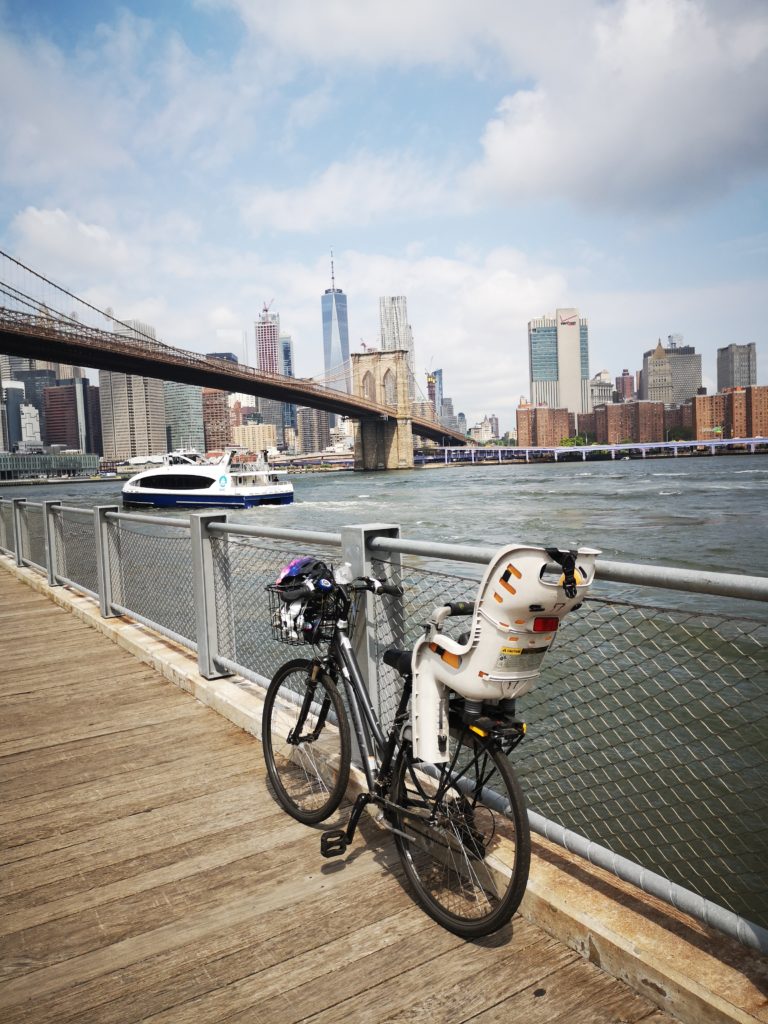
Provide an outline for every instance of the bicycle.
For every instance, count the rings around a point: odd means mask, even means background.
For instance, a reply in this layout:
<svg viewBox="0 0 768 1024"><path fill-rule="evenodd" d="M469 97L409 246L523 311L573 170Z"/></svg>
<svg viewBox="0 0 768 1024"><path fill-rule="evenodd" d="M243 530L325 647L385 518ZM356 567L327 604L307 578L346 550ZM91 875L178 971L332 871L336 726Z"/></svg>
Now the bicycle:
<svg viewBox="0 0 768 1024"><path fill-rule="evenodd" d="M579 606L594 576L595 552L515 547L501 549L486 571L476 602L453 602L436 608L413 650L387 649L381 659L402 676L403 686L391 727L385 732L370 701L349 634L356 596L365 592L400 598L402 589L386 581L332 571L317 559L295 559L268 588L274 637L286 643L313 645L313 657L290 660L275 673L265 696L262 729L264 757L274 796L286 812L305 825L321 823L337 810L348 788L352 751L351 718L366 784L355 800L346 828L326 830L321 835L321 854L326 857L343 855L353 841L363 811L369 803L379 808L379 821L391 832L416 901L438 924L468 940L496 932L509 921L523 898L530 864L530 836L525 799L508 758L527 732L516 716L515 700L532 686L563 615ZM472 616L471 629L457 640L440 631L448 617ZM549 557L563 570L558 581L544 579Z"/></svg>

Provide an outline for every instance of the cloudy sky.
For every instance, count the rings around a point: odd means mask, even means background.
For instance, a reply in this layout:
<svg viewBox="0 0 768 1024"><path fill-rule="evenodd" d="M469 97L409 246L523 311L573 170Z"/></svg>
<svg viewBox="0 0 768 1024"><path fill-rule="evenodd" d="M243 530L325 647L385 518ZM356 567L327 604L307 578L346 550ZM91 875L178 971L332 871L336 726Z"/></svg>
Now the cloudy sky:
<svg viewBox="0 0 768 1024"><path fill-rule="evenodd" d="M253 349L253 323L266 300L294 339L297 376L322 372L320 294L329 284L329 249L336 253L336 282L348 294L351 347L378 343L378 295L406 294L419 372L442 366L446 392L472 423L486 413L499 414L502 428L512 426L518 397L528 391L527 321L575 305L590 322L590 371L636 369L658 338L679 332L702 353L705 381L714 385L716 348L732 342L757 342L759 383L768 383L765 301L768 291L768 4L762 0L355 0L48 0L0 0L0 248L117 316L150 321L165 341L200 351Z"/></svg>

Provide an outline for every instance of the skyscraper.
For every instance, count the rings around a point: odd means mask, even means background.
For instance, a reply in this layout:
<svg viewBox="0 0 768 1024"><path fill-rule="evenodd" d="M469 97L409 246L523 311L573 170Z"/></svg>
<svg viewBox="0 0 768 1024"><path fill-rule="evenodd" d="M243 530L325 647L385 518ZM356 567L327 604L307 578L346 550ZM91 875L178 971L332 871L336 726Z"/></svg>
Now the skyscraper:
<svg viewBox="0 0 768 1024"><path fill-rule="evenodd" d="M256 366L260 371L281 374L283 365L283 354L280 343L280 315L269 311L271 303L265 302L258 320L255 324L256 354ZM272 423L276 427L278 448L284 446L284 414L283 403L272 399L260 398L258 404L264 423Z"/></svg>
<svg viewBox="0 0 768 1024"><path fill-rule="evenodd" d="M566 408L573 413L585 413L590 411L588 332L588 322L586 318L579 318L578 310L573 308L556 309L555 317L547 316L529 321L528 328L530 384L530 400L533 405L545 404L552 408Z"/></svg>
<svg viewBox="0 0 768 1024"><path fill-rule="evenodd" d="M659 340L655 349L644 353L640 397L644 401L662 402L667 405L672 404L673 400L672 373L670 361L666 351Z"/></svg>
<svg viewBox="0 0 768 1024"><path fill-rule="evenodd" d="M279 314L269 312L270 304L265 302L259 317L255 324L256 358L256 367L262 371L276 373L280 373L280 360L279 345L280 323Z"/></svg>
<svg viewBox="0 0 768 1024"><path fill-rule="evenodd" d="M167 447L169 451L181 448L193 448L201 452L205 450L205 440L203 416L202 387L167 380L164 384L164 401L166 421Z"/></svg>
<svg viewBox="0 0 768 1024"><path fill-rule="evenodd" d="M167 447L163 390L163 382L156 379L101 370L99 376L102 433L105 458L112 460L126 460L133 457L165 453Z"/></svg>
<svg viewBox="0 0 768 1024"><path fill-rule="evenodd" d="M299 445L301 453L320 452L330 445L330 430L328 420L328 414L322 410L301 406L298 410L298 425Z"/></svg>
<svg viewBox="0 0 768 1024"><path fill-rule="evenodd" d="M668 335L668 344L665 348L659 340L655 349L644 353L640 395L641 400L661 401L667 404L680 404L695 396L702 385L701 355L696 353L693 346L680 344L683 335Z"/></svg>
<svg viewBox="0 0 768 1024"><path fill-rule="evenodd" d="M112 460L122 460L140 456L163 453L167 450L163 384L160 380L115 372L100 370L99 375L102 435L105 458ZM155 331L150 325L137 321L128 321L126 326L116 330L115 335L155 338Z"/></svg>
<svg viewBox="0 0 768 1024"><path fill-rule="evenodd" d="M331 252L331 286L321 297L321 307L323 332L324 366L327 386L347 393L351 392L351 378L349 354L349 337L347 307L347 297L343 291L336 287L333 257Z"/></svg>
<svg viewBox="0 0 768 1024"><path fill-rule="evenodd" d="M294 377L293 354L293 344L291 335L285 334L280 334L279 339L280 353L281 373L285 376ZM292 403L283 403L283 429L289 429L296 430L297 426L297 418L296 405Z"/></svg>
<svg viewBox="0 0 768 1024"><path fill-rule="evenodd" d="M407 354L406 359L409 372L409 394L412 400L415 394L414 365L415 365L413 336L412 329L408 321L406 296L383 296L379 300L381 348L385 351L405 350Z"/></svg>
<svg viewBox="0 0 768 1024"><path fill-rule="evenodd" d="M628 369L623 369L621 376L615 378L616 391L618 394L619 401L631 401L634 396L634 379L633 375L629 373Z"/></svg>
<svg viewBox="0 0 768 1024"><path fill-rule="evenodd" d="M204 443L206 452L220 450L232 443L232 431L231 418L228 400L228 392L211 388L202 388L202 404L204 435Z"/></svg>
<svg viewBox="0 0 768 1024"><path fill-rule="evenodd" d="M102 446L100 414L100 394L98 388L91 386L87 378L71 377L60 381L54 386L45 388L44 393L45 422L46 426L45 440L48 445L61 444L68 448L87 453L101 454Z"/></svg>
<svg viewBox="0 0 768 1024"><path fill-rule="evenodd" d="M753 342L745 345L733 344L717 349L717 391L721 392L728 387L747 387L756 384L757 377L756 368L756 346Z"/></svg>

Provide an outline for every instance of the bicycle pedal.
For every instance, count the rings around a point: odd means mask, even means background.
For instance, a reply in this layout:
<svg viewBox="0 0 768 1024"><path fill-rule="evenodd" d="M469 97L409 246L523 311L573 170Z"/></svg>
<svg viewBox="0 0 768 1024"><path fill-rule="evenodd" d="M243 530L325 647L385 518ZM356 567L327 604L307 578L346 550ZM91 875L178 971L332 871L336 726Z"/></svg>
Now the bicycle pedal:
<svg viewBox="0 0 768 1024"><path fill-rule="evenodd" d="M341 855L346 851L348 844L346 831L341 829L324 831L321 836L321 852L322 856L328 858Z"/></svg>

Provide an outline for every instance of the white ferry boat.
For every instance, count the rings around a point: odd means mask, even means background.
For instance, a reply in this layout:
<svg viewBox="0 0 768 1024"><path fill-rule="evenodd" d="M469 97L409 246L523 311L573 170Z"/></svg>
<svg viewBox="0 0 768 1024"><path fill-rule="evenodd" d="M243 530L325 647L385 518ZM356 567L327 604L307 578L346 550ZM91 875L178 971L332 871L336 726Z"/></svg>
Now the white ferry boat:
<svg viewBox="0 0 768 1024"><path fill-rule="evenodd" d="M243 449L227 448L219 459L207 460L196 454L186 452L171 452L164 456L161 464L135 474L125 484L122 491L122 501L125 506L186 507L201 507L218 506L248 508L264 504L288 504L294 500L293 485L286 479L288 471L275 469L268 464L265 453L255 462L243 462L235 461Z"/></svg>

